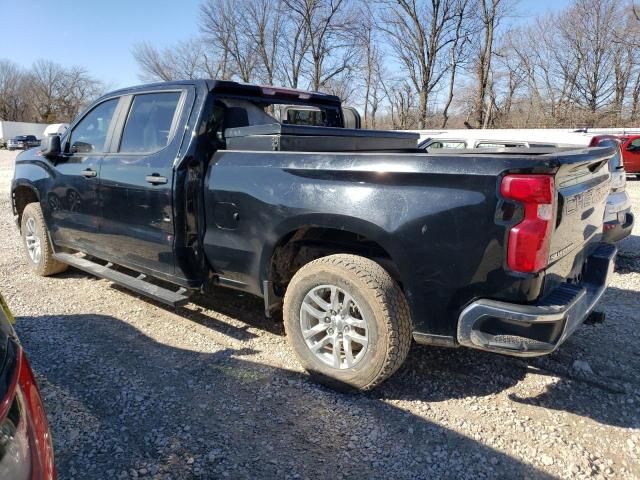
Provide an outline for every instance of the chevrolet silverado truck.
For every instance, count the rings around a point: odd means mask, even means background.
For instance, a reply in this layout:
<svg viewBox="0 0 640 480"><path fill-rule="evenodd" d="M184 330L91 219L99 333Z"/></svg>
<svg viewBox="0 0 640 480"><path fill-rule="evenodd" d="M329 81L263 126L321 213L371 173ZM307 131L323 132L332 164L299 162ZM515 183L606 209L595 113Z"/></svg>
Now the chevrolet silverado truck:
<svg viewBox="0 0 640 480"><path fill-rule="evenodd" d="M466 347L516 356L534 356L553 352L590 314L606 288L617 248L601 242L603 213L610 186L609 158L616 153L613 148L484 151L470 150L433 154L417 149L417 134L346 129L339 98L324 94L211 80L153 84L115 91L94 102L62 136L49 136L41 147L18 155L11 190L13 210L23 239L28 264L39 275L57 274L71 265L169 305L184 305L193 291L211 292L210 285L225 286L262 297L266 314L281 308L289 344L303 366L317 379L337 388L372 389L394 373L405 360L412 341L433 346ZM279 105L298 105L321 112L322 126L286 125L270 114Z"/></svg>

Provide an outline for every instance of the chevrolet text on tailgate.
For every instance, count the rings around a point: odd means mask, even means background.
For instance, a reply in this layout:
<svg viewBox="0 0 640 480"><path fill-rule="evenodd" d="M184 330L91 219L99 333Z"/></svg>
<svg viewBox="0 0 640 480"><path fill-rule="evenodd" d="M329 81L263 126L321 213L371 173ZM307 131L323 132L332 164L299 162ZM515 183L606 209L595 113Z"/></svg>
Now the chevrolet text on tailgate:
<svg viewBox="0 0 640 480"><path fill-rule="evenodd" d="M11 196L29 265L39 275L52 275L74 266L175 307L187 302L191 292L217 284L263 297L266 314L281 308L290 345L304 367L317 379L335 387L371 389L393 374L404 361L412 341L436 346L463 346L524 357L552 352L585 320L606 288L617 249L601 241L603 216L610 179L608 161L615 152L614 148L469 150L432 154L417 149L417 134L346 129L339 98L323 94L210 80L155 84L115 91L98 100L79 116L63 136L48 137L42 147L18 155ZM299 125L290 119L278 121L272 113L285 106L313 109L322 125Z"/></svg>

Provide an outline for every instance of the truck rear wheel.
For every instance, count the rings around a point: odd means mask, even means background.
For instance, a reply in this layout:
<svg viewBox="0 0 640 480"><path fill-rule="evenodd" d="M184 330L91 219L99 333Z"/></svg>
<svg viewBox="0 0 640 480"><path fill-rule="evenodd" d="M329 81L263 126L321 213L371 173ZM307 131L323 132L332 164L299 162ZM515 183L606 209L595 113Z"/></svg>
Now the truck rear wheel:
<svg viewBox="0 0 640 480"><path fill-rule="evenodd" d="M53 258L53 249L50 242L47 229L42 212L41 208L39 203L30 203L25 208L22 214L21 223L21 233L24 243L27 262L32 270L40 276L48 276L65 271L69 266Z"/></svg>
<svg viewBox="0 0 640 480"><path fill-rule="evenodd" d="M411 322L407 302L401 290L385 269L372 260L354 255L340 254L320 258L305 265L295 274L288 287L284 301L284 323L289 343L303 366L315 379L333 388L370 390L395 373L405 360L411 344Z"/></svg>

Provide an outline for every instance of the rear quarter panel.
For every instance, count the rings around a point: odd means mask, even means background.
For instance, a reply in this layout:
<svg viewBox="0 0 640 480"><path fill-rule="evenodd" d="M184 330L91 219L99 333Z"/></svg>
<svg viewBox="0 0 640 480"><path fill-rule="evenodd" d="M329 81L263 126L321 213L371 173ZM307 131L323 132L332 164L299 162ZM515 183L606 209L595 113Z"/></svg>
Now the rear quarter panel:
<svg viewBox="0 0 640 480"><path fill-rule="evenodd" d="M541 168L539 163L480 154L464 157L417 154L333 154L227 151L215 154L207 175L205 198L207 226L204 243L206 255L212 268L222 276L237 281L239 287L256 294L261 294L261 281L267 279L271 256L277 243L289 233L306 225L342 229L365 236L386 250L399 270L403 287L411 308L415 331L453 336L458 311L473 298L506 296L515 301L531 301L539 293L540 278L536 276L519 277L507 274L503 265L504 257L505 227L496 222L497 192L498 179L508 165L524 172Z"/></svg>

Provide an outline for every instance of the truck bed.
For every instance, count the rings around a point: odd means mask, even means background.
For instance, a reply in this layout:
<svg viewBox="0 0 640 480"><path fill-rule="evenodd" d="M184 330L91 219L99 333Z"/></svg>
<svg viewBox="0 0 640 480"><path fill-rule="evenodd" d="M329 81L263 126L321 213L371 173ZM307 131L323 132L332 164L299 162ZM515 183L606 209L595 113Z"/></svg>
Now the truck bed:
<svg viewBox="0 0 640 480"><path fill-rule="evenodd" d="M381 246L400 272L417 330L453 337L457 316L467 302L480 297L523 303L533 302L545 293L545 280L549 286L576 275L584 257L599 240L605 201L597 192L609 190L609 175L606 163L614 151L606 147L586 150L518 149L514 151L490 152L469 151L459 154L356 152L331 153L311 152L220 151L214 155L207 176L205 198L208 222L203 247L213 269L237 288L261 294L270 256L280 241L300 228L318 228L354 232ZM504 264L507 226L496 219L504 203L498 195L500 180L507 173L543 173L555 175L558 192L558 221L552 240L553 257L546 271L525 275L507 271Z"/></svg>

